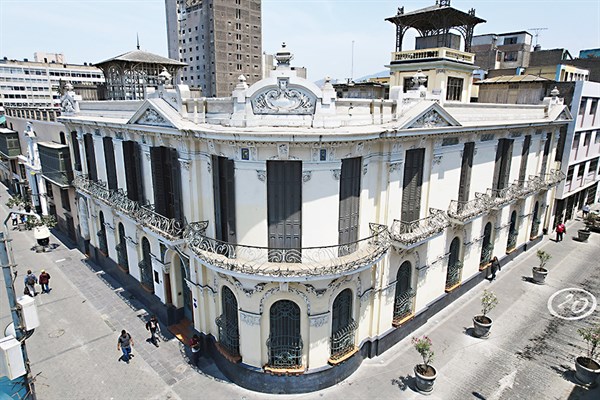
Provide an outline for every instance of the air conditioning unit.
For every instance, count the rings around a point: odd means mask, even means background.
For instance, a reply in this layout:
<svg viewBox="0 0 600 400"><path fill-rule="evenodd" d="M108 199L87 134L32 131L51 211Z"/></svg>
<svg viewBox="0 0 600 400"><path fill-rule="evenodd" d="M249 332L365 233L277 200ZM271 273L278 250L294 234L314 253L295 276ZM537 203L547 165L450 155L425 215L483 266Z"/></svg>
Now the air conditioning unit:
<svg viewBox="0 0 600 400"><path fill-rule="evenodd" d="M17 299L17 303L21 310L21 314L23 321L25 330L28 331L32 330L38 327L40 324L34 298L27 295Z"/></svg>

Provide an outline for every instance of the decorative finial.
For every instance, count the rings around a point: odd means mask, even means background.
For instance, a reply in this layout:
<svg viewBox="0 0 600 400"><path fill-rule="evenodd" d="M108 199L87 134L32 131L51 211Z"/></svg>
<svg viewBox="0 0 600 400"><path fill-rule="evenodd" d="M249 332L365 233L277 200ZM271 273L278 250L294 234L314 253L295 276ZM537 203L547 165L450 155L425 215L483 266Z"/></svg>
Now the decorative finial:
<svg viewBox="0 0 600 400"><path fill-rule="evenodd" d="M169 84L171 80L171 75L167 70L164 66L160 74L158 75L159 81L162 84Z"/></svg>
<svg viewBox="0 0 600 400"><path fill-rule="evenodd" d="M276 61L277 59L278 67L289 67L290 63L290 62L293 58L293 56L286 48L286 43L284 42L283 41L281 49L276 53L275 57Z"/></svg>
<svg viewBox="0 0 600 400"><path fill-rule="evenodd" d="M139 33L136 33L137 41L137 50L140 50Z"/></svg>
<svg viewBox="0 0 600 400"><path fill-rule="evenodd" d="M553 98L556 98L560 93L557 87L555 86L550 93Z"/></svg>
<svg viewBox="0 0 600 400"><path fill-rule="evenodd" d="M238 81L241 83L245 82L247 80L245 76L242 73L239 77L238 75Z"/></svg>

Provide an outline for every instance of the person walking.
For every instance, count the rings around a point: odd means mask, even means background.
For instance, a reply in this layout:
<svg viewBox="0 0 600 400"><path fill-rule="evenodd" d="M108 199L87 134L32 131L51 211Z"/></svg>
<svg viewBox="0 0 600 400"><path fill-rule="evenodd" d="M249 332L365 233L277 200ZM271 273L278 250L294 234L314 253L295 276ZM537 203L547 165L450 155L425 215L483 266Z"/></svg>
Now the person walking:
<svg viewBox="0 0 600 400"><path fill-rule="evenodd" d="M556 234L556 241L559 242L563 240L563 234L566 233L566 228L562 221L560 220L559 220L555 228Z"/></svg>
<svg viewBox="0 0 600 400"><path fill-rule="evenodd" d="M157 331L159 330L159 326L157 318L154 314L146 324L146 328L151 334L151 338L150 336L149 341L153 343L156 347L160 347L158 345L158 339L156 335Z"/></svg>
<svg viewBox="0 0 600 400"><path fill-rule="evenodd" d="M130 358L134 356L131 353L134 342L130 334L125 331L127 330L122 330L121 334L118 339L117 347L118 351L122 351L123 355L122 357L125 362L129 363Z"/></svg>
<svg viewBox="0 0 600 400"><path fill-rule="evenodd" d="M24 280L25 288L26 286L25 294L28 294L33 297L37 295L35 288L35 284L39 282L38 281L37 277L33 274L31 270L28 270Z"/></svg>
<svg viewBox="0 0 600 400"><path fill-rule="evenodd" d="M50 293L49 283L50 277L51 279L50 274L48 274L45 270L41 270L41 272L39 276L39 284L41 285L42 289L42 293Z"/></svg>
<svg viewBox="0 0 600 400"><path fill-rule="evenodd" d="M586 219L590 211L590 206L587 204L585 204L582 209L582 213L584 221Z"/></svg>
<svg viewBox="0 0 600 400"><path fill-rule="evenodd" d="M493 281L496 277L496 272L501 270L501 267L498 259L496 255L492 258L491 265L491 269L492 275L490 280Z"/></svg>
<svg viewBox="0 0 600 400"><path fill-rule="evenodd" d="M192 354L191 360L193 365L196 366L198 362L198 359L200 354L201 344L200 337L196 334L195 333L190 341L190 346Z"/></svg>
<svg viewBox="0 0 600 400"><path fill-rule="evenodd" d="M18 225L18 218L17 214L13 212L11 215L12 226L15 227Z"/></svg>

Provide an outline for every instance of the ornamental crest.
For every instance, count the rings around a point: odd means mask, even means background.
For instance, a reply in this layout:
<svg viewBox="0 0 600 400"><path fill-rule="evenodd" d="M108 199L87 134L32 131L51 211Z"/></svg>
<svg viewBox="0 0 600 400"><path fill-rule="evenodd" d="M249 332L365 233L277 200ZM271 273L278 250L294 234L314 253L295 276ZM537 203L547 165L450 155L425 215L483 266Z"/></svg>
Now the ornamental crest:
<svg viewBox="0 0 600 400"><path fill-rule="evenodd" d="M309 115L314 114L316 102L316 97L310 92L301 88L288 88L289 78L279 78L277 88L269 88L256 94L251 100L252 107L254 114L297 115Z"/></svg>
<svg viewBox="0 0 600 400"><path fill-rule="evenodd" d="M429 128L449 126L451 125L437 112L433 110L430 110L415 121L409 128Z"/></svg>
<svg viewBox="0 0 600 400"><path fill-rule="evenodd" d="M136 123L146 125L167 126L171 126L155 109L149 108L144 112L140 118Z"/></svg>

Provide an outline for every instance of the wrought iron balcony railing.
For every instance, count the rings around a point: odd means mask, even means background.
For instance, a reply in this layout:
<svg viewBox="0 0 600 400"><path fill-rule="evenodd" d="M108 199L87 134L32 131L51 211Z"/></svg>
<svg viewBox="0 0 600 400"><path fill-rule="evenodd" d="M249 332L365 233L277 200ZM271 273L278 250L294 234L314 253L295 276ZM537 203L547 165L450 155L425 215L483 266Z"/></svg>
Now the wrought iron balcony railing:
<svg viewBox="0 0 600 400"><path fill-rule="evenodd" d="M413 289L408 290L408 291L401 293L395 298L394 307L394 311L393 322L398 323L409 316L414 313L414 300L416 293Z"/></svg>
<svg viewBox="0 0 600 400"><path fill-rule="evenodd" d="M448 266L445 288L446 290L450 290L457 286L461 281L461 274L463 265L461 261L457 261Z"/></svg>
<svg viewBox="0 0 600 400"><path fill-rule="evenodd" d="M530 238L535 238L538 236L539 232L539 227L541 223L541 219L537 219L533 221L532 226L531 232L530 234Z"/></svg>
<svg viewBox="0 0 600 400"><path fill-rule="evenodd" d="M239 357L239 330L237 324L233 322L226 319L224 314L216 318L216 324L218 328L219 339L219 343L230 355L235 357Z"/></svg>
<svg viewBox="0 0 600 400"><path fill-rule="evenodd" d="M357 241L346 244L318 247L307 247L296 249L281 249L228 243L223 241L207 237L205 233L208 221L191 223L186 227L183 237L190 249L202 260L208 264L216 267L247 274L256 274L268 276L287 277L313 276L324 275L336 275L356 270L374 264L389 249L389 235L386 225L370 224L371 236Z"/></svg>
<svg viewBox="0 0 600 400"><path fill-rule="evenodd" d="M73 185L79 190L97 199L102 201L114 209L127 215L136 221L136 222L165 237L172 240L181 238L184 228L182 222L173 218L168 218L156 213L151 205L142 205L136 201L130 200L122 189L115 191L108 189L105 183L92 181L83 176L78 176L73 180Z"/></svg>
<svg viewBox="0 0 600 400"><path fill-rule="evenodd" d="M482 248L480 259L480 266L484 266L490 263L494 248L493 244L490 243Z"/></svg>
<svg viewBox="0 0 600 400"><path fill-rule="evenodd" d="M99 250L106 255L108 254L108 248L106 234L103 230L99 230L97 233L98 240Z"/></svg>
<svg viewBox="0 0 600 400"><path fill-rule="evenodd" d="M558 170L551 170L550 173L545 174L541 174L540 178L541 178L544 183L547 187L548 188L555 186L559 183L566 178L566 176L562 171Z"/></svg>
<svg viewBox="0 0 600 400"><path fill-rule="evenodd" d="M491 203L491 207L496 209L504 206L516 200L520 197L521 193L519 186L515 184L511 185L501 189L487 189L486 196L490 199Z"/></svg>
<svg viewBox="0 0 600 400"><path fill-rule="evenodd" d="M463 223L467 222L489 211L490 199L485 194L479 193L475 193L475 199L467 201L452 200L447 213L449 218L456 222Z"/></svg>
<svg viewBox="0 0 600 400"><path fill-rule="evenodd" d="M352 321L346 326L333 333L331 337L331 354L330 359L333 361L339 360L348 354L354 351L356 347L355 342L355 335L358 324L354 320L350 320Z"/></svg>
<svg viewBox="0 0 600 400"><path fill-rule="evenodd" d="M300 338L292 340L287 336L279 335L281 336L273 337L269 336L267 343L268 356L269 362L267 366L273 368L298 369L302 367L302 356L303 342Z"/></svg>
<svg viewBox="0 0 600 400"><path fill-rule="evenodd" d="M400 244L401 247L408 248L413 247L421 243L442 232L450 224L445 213L441 210L429 208L429 216L418 220L409 222L398 220L394 220L391 228L390 235L392 240Z"/></svg>
<svg viewBox="0 0 600 400"><path fill-rule="evenodd" d="M117 252L117 261L120 266L126 270L128 270L128 259L126 247L126 243L122 242L115 246L115 248Z"/></svg>
<svg viewBox="0 0 600 400"><path fill-rule="evenodd" d="M536 182L531 180L518 180L514 182L517 187L517 192L518 190L517 196L521 198L525 198L539 191L539 187Z"/></svg>
<svg viewBox="0 0 600 400"><path fill-rule="evenodd" d="M512 230L514 231L510 231L508 235L507 247L507 251L509 251L513 250L516 246L518 234L518 231L516 230Z"/></svg>
<svg viewBox="0 0 600 400"><path fill-rule="evenodd" d="M138 264L140 271L140 275L141 279L140 280L143 285L152 290L153 290L154 286L152 272L153 271L151 263L149 260L142 259Z"/></svg>

